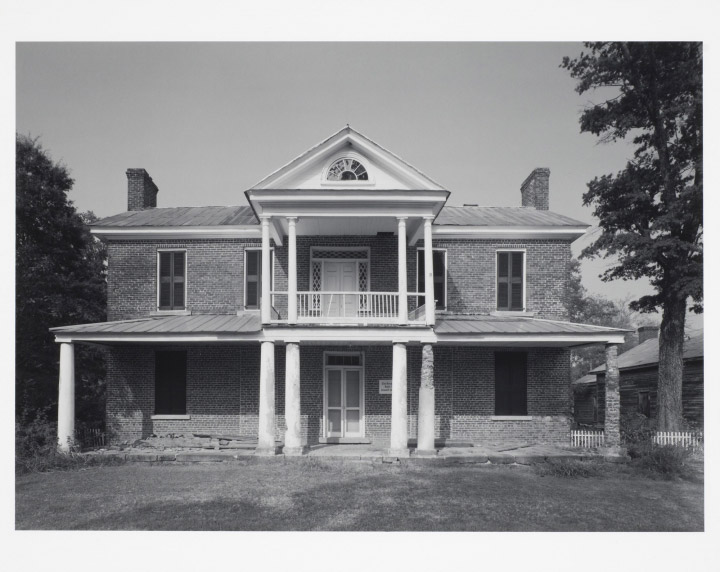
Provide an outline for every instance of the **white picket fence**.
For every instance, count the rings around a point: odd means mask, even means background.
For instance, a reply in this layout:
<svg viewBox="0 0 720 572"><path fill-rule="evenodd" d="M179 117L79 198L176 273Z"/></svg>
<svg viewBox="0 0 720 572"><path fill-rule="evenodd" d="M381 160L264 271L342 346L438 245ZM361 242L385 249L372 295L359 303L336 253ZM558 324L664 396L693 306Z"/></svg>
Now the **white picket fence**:
<svg viewBox="0 0 720 572"><path fill-rule="evenodd" d="M599 431L591 430L571 430L571 447L592 448L604 446L604 432L600 430Z"/></svg>
<svg viewBox="0 0 720 572"><path fill-rule="evenodd" d="M664 445L675 445L693 449L700 447L702 445L703 439L702 433L698 432L656 432L652 440L654 444L663 446Z"/></svg>

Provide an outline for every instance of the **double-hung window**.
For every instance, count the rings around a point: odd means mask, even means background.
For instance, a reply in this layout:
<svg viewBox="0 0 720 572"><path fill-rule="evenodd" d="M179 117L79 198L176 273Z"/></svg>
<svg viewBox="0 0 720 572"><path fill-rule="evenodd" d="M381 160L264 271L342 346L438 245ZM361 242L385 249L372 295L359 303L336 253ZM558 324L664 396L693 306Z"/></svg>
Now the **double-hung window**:
<svg viewBox="0 0 720 572"><path fill-rule="evenodd" d="M447 258L447 251L443 249L433 249L433 273L434 295L437 310L445 310L447 302L446 296ZM425 269L424 248L418 248L417 253L417 292L421 293L425 292ZM420 296L418 300L418 305L421 306L425 304L425 296Z"/></svg>
<svg viewBox="0 0 720 572"><path fill-rule="evenodd" d="M525 307L524 293L525 285L525 251L497 251L497 311L524 311Z"/></svg>
<svg viewBox="0 0 720 572"><path fill-rule="evenodd" d="M262 292L262 249L251 248L245 250L245 309L256 309L260 308ZM270 266L271 270L271 283L270 287L272 290L272 280L274 256L274 251L271 249L271 262Z"/></svg>
<svg viewBox="0 0 720 572"><path fill-rule="evenodd" d="M185 310L186 304L186 251L158 251L158 310Z"/></svg>

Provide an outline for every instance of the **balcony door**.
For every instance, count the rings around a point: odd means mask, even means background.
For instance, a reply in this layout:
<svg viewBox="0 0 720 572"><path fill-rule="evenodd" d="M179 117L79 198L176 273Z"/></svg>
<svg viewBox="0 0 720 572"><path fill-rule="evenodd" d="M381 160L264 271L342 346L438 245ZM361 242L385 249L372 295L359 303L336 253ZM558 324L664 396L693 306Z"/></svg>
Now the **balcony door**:
<svg viewBox="0 0 720 572"><path fill-rule="evenodd" d="M358 265L356 261L352 260L333 261L324 259L322 266L322 291L330 293L322 295L323 317L356 317L358 313L358 295L341 294L359 291L358 279Z"/></svg>

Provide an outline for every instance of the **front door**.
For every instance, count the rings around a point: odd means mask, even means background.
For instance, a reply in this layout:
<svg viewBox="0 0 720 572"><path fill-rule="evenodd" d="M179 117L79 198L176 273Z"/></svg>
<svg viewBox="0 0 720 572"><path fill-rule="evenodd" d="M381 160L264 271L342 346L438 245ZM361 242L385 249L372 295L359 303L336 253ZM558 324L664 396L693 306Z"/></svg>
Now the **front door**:
<svg viewBox="0 0 720 572"><path fill-rule="evenodd" d="M322 290L331 293L322 295L323 317L357 317L358 301L358 295L341 294L345 292L358 292L358 282L357 263L353 261L323 261L323 273Z"/></svg>
<svg viewBox="0 0 720 572"><path fill-rule="evenodd" d="M363 436L363 382L362 367L354 366L326 366L326 385L325 389L326 403L325 417L326 421L326 436L330 438L359 438Z"/></svg>

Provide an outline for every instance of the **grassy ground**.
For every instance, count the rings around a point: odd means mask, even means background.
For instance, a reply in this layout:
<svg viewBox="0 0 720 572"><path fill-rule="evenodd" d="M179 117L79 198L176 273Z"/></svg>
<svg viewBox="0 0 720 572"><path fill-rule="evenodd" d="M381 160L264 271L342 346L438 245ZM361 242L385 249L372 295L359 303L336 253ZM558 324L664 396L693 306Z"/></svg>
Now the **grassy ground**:
<svg viewBox="0 0 720 572"><path fill-rule="evenodd" d="M703 486L701 477L679 481L651 480L630 467L604 465L600 476L572 479L539 475L536 468L520 466L463 466L441 467L416 466L332 465L318 462L311 464L270 464L242 465L225 463L178 466L136 464L24 475L16 479L16 525L17 529L134 530L298 530L553 531L703 531Z"/></svg>

